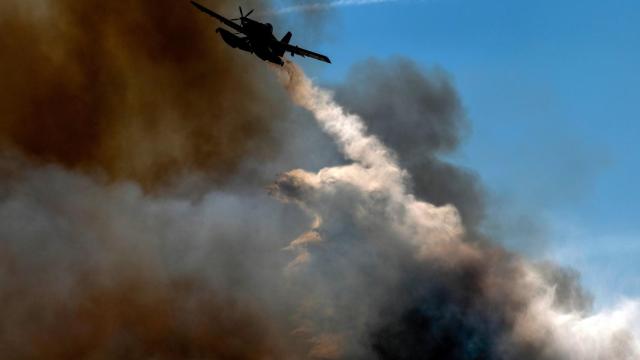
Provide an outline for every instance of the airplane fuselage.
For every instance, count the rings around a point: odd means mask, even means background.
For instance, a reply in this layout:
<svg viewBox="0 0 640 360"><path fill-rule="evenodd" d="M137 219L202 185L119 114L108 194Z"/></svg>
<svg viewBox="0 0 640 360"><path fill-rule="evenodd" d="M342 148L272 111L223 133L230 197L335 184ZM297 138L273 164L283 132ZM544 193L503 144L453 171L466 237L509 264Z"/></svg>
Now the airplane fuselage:
<svg viewBox="0 0 640 360"><path fill-rule="evenodd" d="M261 23L248 18L242 18L242 25L247 31L247 35L248 41L251 45L255 54L263 60L282 65L282 61L278 55L278 49L273 49L273 44L279 43L273 33L273 26L269 23Z"/></svg>
<svg viewBox="0 0 640 360"><path fill-rule="evenodd" d="M280 53L280 49L275 49L273 45L279 42L273 34L273 28L271 24L267 23L264 24L244 17L240 22L245 30L246 37L242 38L235 35L223 28L218 28L217 31L225 42L231 46L248 52L253 53L263 60L272 62L279 65L283 64Z"/></svg>

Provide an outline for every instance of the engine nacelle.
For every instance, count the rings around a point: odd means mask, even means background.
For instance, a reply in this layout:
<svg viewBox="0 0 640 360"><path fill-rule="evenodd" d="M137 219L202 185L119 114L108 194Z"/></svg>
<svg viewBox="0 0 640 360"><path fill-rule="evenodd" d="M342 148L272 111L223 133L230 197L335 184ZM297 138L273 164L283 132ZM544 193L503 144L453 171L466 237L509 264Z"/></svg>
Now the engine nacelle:
<svg viewBox="0 0 640 360"><path fill-rule="evenodd" d="M238 48L250 52L252 52L251 48L243 38L241 38L222 28L217 28L216 32L220 33L222 38L227 44L233 48Z"/></svg>
<svg viewBox="0 0 640 360"><path fill-rule="evenodd" d="M233 48L239 47L238 46L238 44L240 39L239 38L228 31L222 28L217 28L216 32L220 34L222 39L229 45Z"/></svg>

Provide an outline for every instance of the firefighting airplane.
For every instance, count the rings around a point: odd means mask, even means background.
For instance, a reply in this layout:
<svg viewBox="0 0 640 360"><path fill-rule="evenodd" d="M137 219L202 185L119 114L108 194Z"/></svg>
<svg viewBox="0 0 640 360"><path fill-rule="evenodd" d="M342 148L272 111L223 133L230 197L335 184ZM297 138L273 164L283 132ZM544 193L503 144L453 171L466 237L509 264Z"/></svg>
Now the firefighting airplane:
<svg viewBox="0 0 640 360"><path fill-rule="evenodd" d="M324 62L331 63L330 59L326 56L295 46L288 44L293 34L289 32L279 41L273 34L273 26L269 23L261 23L247 17L254 11L252 10L244 15L240 6L240 17L235 19L230 20L195 2L196 1L190 1L196 8L220 21L237 32L237 34L233 34L223 28L217 28L216 32L220 33L223 40L232 47L253 53L263 60L271 62L280 65L284 65L282 58L287 51L293 56L297 54L303 57L310 57ZM242 33L244 36L235 36ZM240 20L239 24L233 22Z"/></svg>

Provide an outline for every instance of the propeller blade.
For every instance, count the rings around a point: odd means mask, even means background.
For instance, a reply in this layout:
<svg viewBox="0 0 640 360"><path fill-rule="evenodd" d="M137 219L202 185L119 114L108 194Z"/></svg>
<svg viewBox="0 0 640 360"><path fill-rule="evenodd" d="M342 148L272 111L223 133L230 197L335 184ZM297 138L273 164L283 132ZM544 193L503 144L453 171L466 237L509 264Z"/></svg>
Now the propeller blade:
<svg viewBox="0 0 640 360"><path fill-rule="evenodd" d="M244 14L244 17L248 17L253 11L254 13L254 9L250 10L245 16Z"/></svg>
<svg viewBox="0 0 640 360"><path fill-rule="evenodd" d="M239 11L241 15L241 18L244 17L243 12L241 6L237 7L239 8Z"/></svg>

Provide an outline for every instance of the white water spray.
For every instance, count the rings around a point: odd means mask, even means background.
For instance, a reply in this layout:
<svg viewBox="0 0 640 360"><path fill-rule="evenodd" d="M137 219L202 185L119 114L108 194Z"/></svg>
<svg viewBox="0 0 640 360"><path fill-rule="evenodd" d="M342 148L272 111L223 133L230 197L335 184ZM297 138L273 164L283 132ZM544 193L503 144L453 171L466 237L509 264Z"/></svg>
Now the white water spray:
<svg viewBox="0 0 640 360"><path fill-rule="evenodd" d="M288 63L277 73L295 103L311 112L322 129L332 137L345 157L354 162L348 165L323 168L317 174L298 169L283 174L273 187L273 191L280 199L297 203L315 218L312 229L291 243L290 247L299 251L299 256L290 265L295 268L311 262L313 255L309 249L331 239L323 239L323 233L336 233L332 229L345 215L374 247L385 241L396 245L413 247L417 261L431 261L441 266L454 268L473 263L492 262L492 251L464 241L464 230L456 208L450 205L438 206L416 199L406 188L408 174L399 165L393 153L377 138L367 133L366 124L356 115L348 113L333 100L331 92L315 86L295 64ZM617 309L588 316L559 310L554 305L555 285L547 283L532 264L521 258L516 258L510 268L513 274L504 274L499 266L491 266L481 284L481 294L492 303L501 304L505 295L527 304L514 318L513 328L506 342L537 344L546 348L542 351L551 358L600 360L605 359L628 360L640 358L640 344L638 330L640 320L639 303L627 302Z"/></svg>

